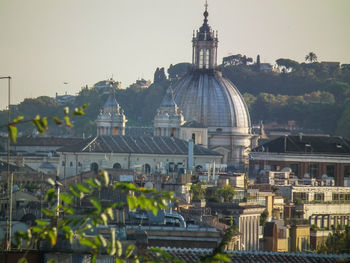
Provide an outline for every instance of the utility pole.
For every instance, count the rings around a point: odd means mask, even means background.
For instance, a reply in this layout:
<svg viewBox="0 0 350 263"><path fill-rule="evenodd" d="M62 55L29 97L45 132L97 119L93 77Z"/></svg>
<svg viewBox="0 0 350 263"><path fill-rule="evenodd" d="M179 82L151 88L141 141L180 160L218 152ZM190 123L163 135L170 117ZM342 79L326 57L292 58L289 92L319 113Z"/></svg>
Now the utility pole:
<svg viewBox="0 0 350 263"><path fill-rule="evenodd" d="M8 203L8 207L9 215L8 213L7 220L7 233L6 238L7 236L7 242L6 249L9 250L11 249L11 233L12 229L11 228L12 223L8 220L12 220L12 216L10 213L12 213L12 206L10 210L10 206L11 204L10 197L12 197L12 192L10 192L10 131L8 128L7 148L7 182L8 180L7 186L8 198L7 196ZM0 79L7 79L8 81L8 124L10 124L11 118L10 111L10 107L11 77L9 76L5 77L0 77Z"/></svg>

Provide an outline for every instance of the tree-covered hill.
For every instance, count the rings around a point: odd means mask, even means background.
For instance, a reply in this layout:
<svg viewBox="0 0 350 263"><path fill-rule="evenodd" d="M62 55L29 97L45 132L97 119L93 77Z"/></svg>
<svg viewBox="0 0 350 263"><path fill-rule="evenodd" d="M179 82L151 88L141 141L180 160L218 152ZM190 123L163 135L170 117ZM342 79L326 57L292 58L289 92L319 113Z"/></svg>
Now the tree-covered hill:
<svg viewBox="0 0 350 263"><path fill-rule="evenodd" d="M350 64L339 65L335 63L316 63L313 56L310 63L301 63L288 59L278 59L274 70L262 70L259 59L254 64L251 58L240 55L235 55L220 66L223 75L232 81L243 95L250 110L251 118L253 123L264 122L275 122L283 124L290 120L295 120L298 126L322 131L328 133L350 137ZM156 68L153 84L148 88L142 88L134 84L125 89L116 89L115 94L118 102L124 110L128 120L127 126L152 126L152 121L159 105L169 85L173 84L190 70L190 63L180 63L169 67L166 74L164 68ZM26 99L18 105L12 107L12 116L23 115L26 119L31 118L38 114L45 116L63 115L62 107L68 106L72 109L86 103L90 106L85 110L86 116L72 119L76 129L68 130L63 127L50 131L52 135L63 135L73 131L75 136L88 136L95 135L96 131L95 121L99 111L107 99L108 93L101 93L98 89L85 87L77 95L73 104L69 105L59 105L50 97L41 97L34 99ZM0 111L0 123L7 123L7 111ZM24 125L20 130L25 133L32 133L33 129L31 125Z"/></svg>

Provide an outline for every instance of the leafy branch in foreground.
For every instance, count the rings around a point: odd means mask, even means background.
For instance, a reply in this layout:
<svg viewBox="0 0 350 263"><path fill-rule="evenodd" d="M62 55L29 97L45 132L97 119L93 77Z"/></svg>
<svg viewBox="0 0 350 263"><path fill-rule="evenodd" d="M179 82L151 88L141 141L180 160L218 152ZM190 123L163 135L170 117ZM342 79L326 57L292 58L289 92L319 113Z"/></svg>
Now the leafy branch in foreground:
<svg viewBox="0 0 350 263"><path fill-rule="evenodd" d="M44 134L45 131L49 129L48 124L48 118L46 117L41 117L40 115L36 115L36 117L32 119L26 120L25 120L23 116L19 116L14 119L9 123L0 127L1 128L7 127L12 142L16 143L17 139L18 133L17 125L27 123L32 123L40 134ZM71 116L69 114L69 108L65 107L63 110L64 115L62 120L57 116L52 117L52 120L57 124L55 125L60 125L65 124L67 127L72 128L73 126L70 120L70 117L73 116L80 116L85 115L84 109L89 105L85 104L80 107L75 109L71 115Z"/></svg>
<svg viewBox="0 0 350 263"><path fill-rule="evenodd" d="M37 246L41 241L45 241L53 247L63 240L67 240L71 244L78 241L82 246L86 246L92 255L92 262L96 261L97 255L104 253L117 258L116 262L135 262L139 260L134 254L134 245L130 245L124 252L122 246L115 235L115 231L111 227L108 237L101 234L92 234L101 226L107 226L109 221L114 219L114 211L118 208L123 208L128 206L130 210L142 209L151 211L156 215L159 209L166 209L169 203L173 198L173 192L162 192L135 186L136 185L118 182L113 184L109 183L109 174L105 171L101 170L98 178L90 178L81 183L74 184L70 185L69 189L66 193L57 194L56 183L52 180L49 182L53 185L47 192L45 198L48 206L42 209L48 220L35 219L36 225L31 227L25 232L17 232L15 236L19 249L25 241L28 246ZM97 192L107 190L105 189L110 188L124 192L127 196L127 203L121 202L106 205L102 204L96 196ZM90 204L89 209L81 210L80 205L82 201L86 201ZM65 217L58 217L61 212L65 212Z"/></svg>

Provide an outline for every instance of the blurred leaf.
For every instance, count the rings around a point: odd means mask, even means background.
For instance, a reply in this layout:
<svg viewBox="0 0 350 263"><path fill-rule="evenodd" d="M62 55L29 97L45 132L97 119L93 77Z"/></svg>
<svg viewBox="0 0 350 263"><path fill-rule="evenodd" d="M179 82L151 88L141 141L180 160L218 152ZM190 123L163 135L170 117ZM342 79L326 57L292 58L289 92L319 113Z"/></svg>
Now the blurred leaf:
<svg viewBox="0 0 350 263"><path fill-rule="evenodd" d="M103 212L100 216L105 226L106 224L107 226L108 220L108 218L106 214L104 213Z"/></svg>
<svg viewBox="0 0 350 263"><path fill-rule="evenodd" d="M116 252L118 257L120 257L122 254L122 245L120 241L118 240L116 240L116 248L117 252Z"/></svg>
<svg viewBox="0 0 350 263"><path fill-rule="evenodd" d="M136 247L132 244L128 246L125 253L126 254L126 258L129 258L132 254L135 248Z"/></svg>
<svg viewBox="0 0 350 263"><path fill-rule="evenodd" d="M119 258L115 258L115 262L118 263L124 263L127 262L123 259Z"/></svg>
<svg viewBox="0 0 350 263"><path fill-rule="evenodd" d="M101 205L99 201L96 197L93 197L89 198L89 199L93 206L97 209L98 213L100 213L102 209Z"/></svg>
<svg viewBox="0 0 350 263"><path fill-rule="evenodd" d="M90 185L95 188L99 188L101 185L101 184L97 179L89 178L86 180L86 183Z"/></svg>
<svg viewBox="0 0 350 263"><path fill-rule="evenodd" d="M48 130L48 121L47 117L43 117L45 118L42 118L38 121L40 121L40 125L44 128L42 129Z"/></svg>
<svg viewBox="0 0 350 263"><path fill-rule="evenodd" d="M12 124L16 124L22 120L23 120L24 117L23 116L19 116L13 120L12 123Z"/></svg>
<svg viewBox="0 0 350 263"><path fill-rule="evenodd" d="M18 263L28 263L27 259L24 257L20 258L17 262Z"/></svg>
<svg viewBox="0 0 350 263"><path fill-rule="evenodd" d="M106 247L107 246L107 242L105 238L100 234L97 235L99 236L97 236L100 241L102 245L102 247Z"/></svg>
<svg viewBox="0 0 350 263"><path fill-rule="evenodd" d="M130 211L131 209L131 211L136 209L138 204L137 202L137 198L134 196L128 195L127 197L127 201L129 209Z"/></svg>
<svg viewBox="0 0 350 263"><path fill-rule="evenodd" d="M97 249L97 247L95 243L91 240L86 238L81 237L79 240L80 244L86 246L87 246L93 249Z"/></svg>
<svg viewBox="0 0 350 263"><path fill-rule="evenodd" d="M42 134L44 133L44 128L42 126L40 119L40 115L36 115L36 116L32 121L32 122L36 127L38 132Z"/></svg>
<svg viewBox="0 0 350 263"><path fill-rule="evenodd" d="M109 185L109 177L108 172L102 169L101 169L99 174L103 181L104 181L106 187L107 186Z"/></svg>
<svg viewBox="0 0 350 263"><path fill-rule="evenodd" d="M81 192L79 190L78 192L74 185L70 185L69 188L73 195L77 197L78 198L82 197L81 196Z"/></svg>
<svg viewBox="0 0 350 263"><path fill-rule="evenodd" d="M49 222L44 220L38 219L36 219L35 222L39 225L44 226L49 224Z"/></svg>
<svg viewBox="0 0 350 263"><path fill-rule="evenodd" d="M10 137L12 141L12 142L16 143L17 141L17 137L18 133L17 128L15 125L10 124L9 126L8 124L8 130Z"/></svg>
<svg viewBox="0 0 350 263"><path fill-rule="evenodd" d="M63 123L64 122L60 121L58 117L56 116L53 117L54 122L58 125L62 125Z"/></svg>
<svg viewBox="0 0 350 263"><path fill-rule="evenodd" d="M73 126L70 121L70 120L69 116L65 116L63 117L65 122L65 123L67 127L72 128Z"/></svg>
<svg viewBox="0 0 350 263"><path fill-rule="evenodd" d="M63 111L65 115L68 115L69 113L69 107L64 107Z"/></svg>
<svg viewBox="0 0 350 263"><path fill-rule="evenodd" d="M60 195L60 199L63 200L61 201L67 204L72 204L74 200L74 198L71 194L65 193L61 193Z"/></svg>
<svg viewBox="0 0 350 263"><path fill-rule="evenodd" d="M55 216L55 212L51 210L44 208L42 208L42 212L46 215L50 217L51 217Z"/></svg>
<svg viewBox="0 0 350 263"><path fill-rule="evenodd" d="M76 186L80 192L82 192L86 194L89 194L93 191L87 187L87 186L83 184L77 183Z"/></svg>
<svg viewBox="0 0 350 263"><path fill-rule="evenodd" d="M48 231L49 237L50 237L51 245L53 245L53 247L56 243L57 237L57 229L58 228L54 227L52 229Z"/></svg>
<svg viewBox="0 0 350 263"><path fill-rule="evenodd" d="M110 208L106 208L105 210L105 214L106 213L112 221L114 218L114 214L112 208L108 207Z"/></svg>

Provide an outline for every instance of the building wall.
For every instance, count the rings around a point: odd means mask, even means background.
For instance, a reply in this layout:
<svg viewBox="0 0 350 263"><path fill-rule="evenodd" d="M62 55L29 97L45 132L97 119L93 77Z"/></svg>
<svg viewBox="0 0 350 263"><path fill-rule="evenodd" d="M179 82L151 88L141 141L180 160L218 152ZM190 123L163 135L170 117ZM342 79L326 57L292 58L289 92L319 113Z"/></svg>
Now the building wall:
<svg viewBox="0 0 350 263"><path fill-rule="evenodd" d="M346 169L349 165L350 168L350 156L346 156L311 154L282 154L263 152L252 152L250 156L251 156L249 163L249 176L252 177L256 177L256 176L260 170L270 170L277 171L286 167L296 166L298 169L297 175L299 179L304 178L305 174L310 172L310 165L314 165L316 170L315 174L315 178L321 179L322 175L327 174L327 166L334 166L334 177L336 186L344 186L344 175L346 175Z"/></svg>
<svg viewBox="0 0 350 263"><path fill-rule="evenodd" d="M98 164L98 169L105 168L113 168L114 165L118 163L122 169L134 169L142 171L145 171L145 165L149 165L150 171L151 173L161 166L164 168L171 162L175 164L182 163L187 166L187 155L162 155L140 154L127 154L105 153L60 153L59 175L67 178L85 171L90 171L92 162ZM214 162L221 163L221 156L194 156L194 166L199 165L204 166L205 163Z"/></svg>
<svg viewBox="0 0 350 263"><path fill-rule="evenodd" d="M291 227L290 236L291 234L291 251L294 252L298 252L305 251L309 250L310 246L310 226L308 225L295 225Z"/></svg>

